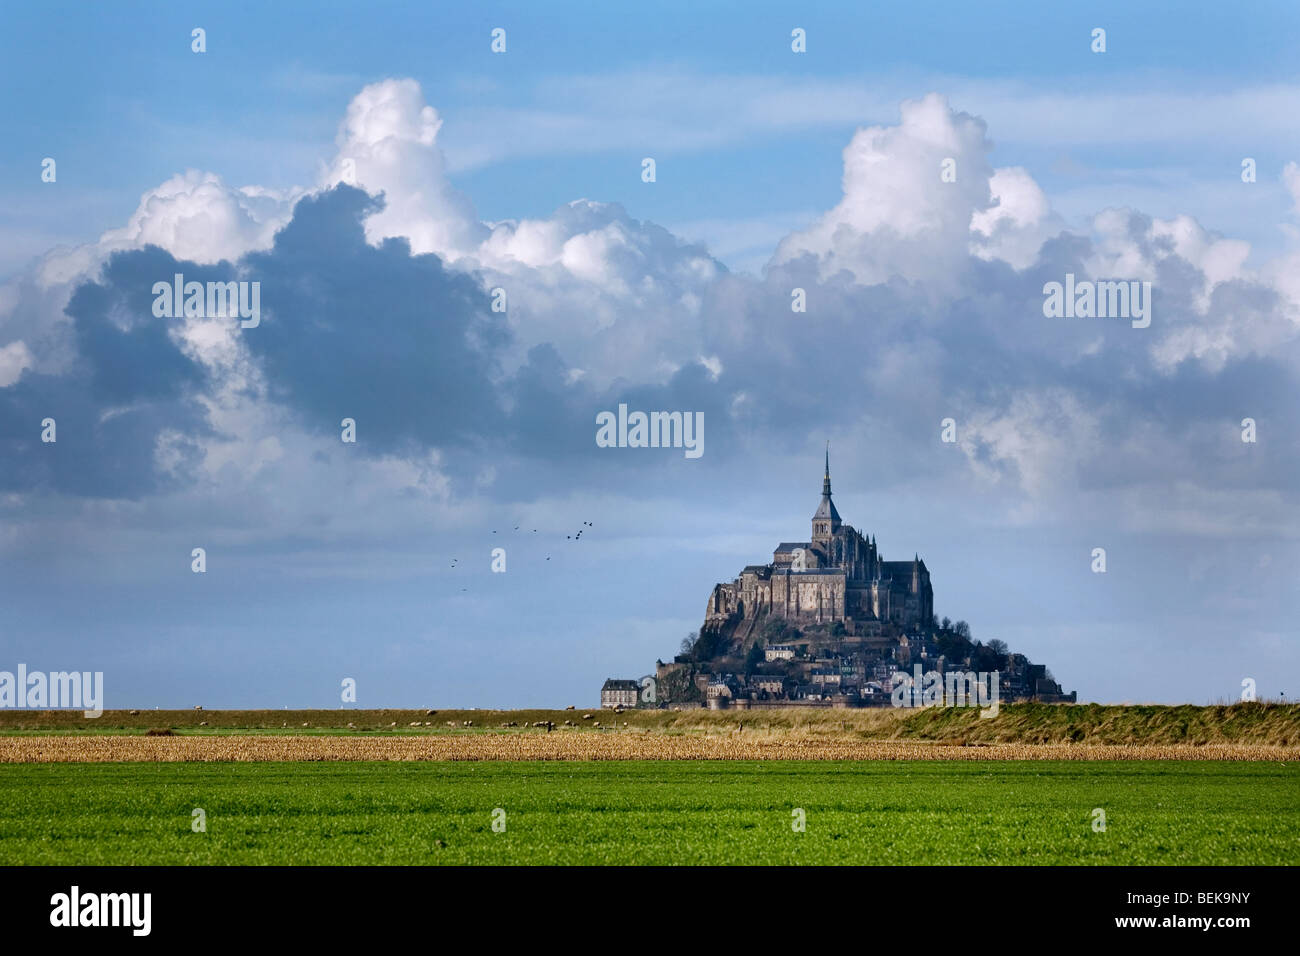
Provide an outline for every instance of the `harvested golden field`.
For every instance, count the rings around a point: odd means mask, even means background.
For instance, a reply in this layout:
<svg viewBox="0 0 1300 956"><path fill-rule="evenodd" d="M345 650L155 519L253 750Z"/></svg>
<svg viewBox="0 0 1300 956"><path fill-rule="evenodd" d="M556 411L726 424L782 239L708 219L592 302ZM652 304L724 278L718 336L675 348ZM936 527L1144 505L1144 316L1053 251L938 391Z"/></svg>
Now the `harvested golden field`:
<svg viewBox="0 0 1300 956"><path fill-rule="evenodd" d="M540 732L505 734L397 736L195 735L173 736L75 735L0 737L0 763L235 761L428 761L773 760L951 760L974 761L1031 760L1190 760L1291 761L1300 759L1300 747L1246 744L1166 745L1011 744L961 745L904 741L843 741L796 735L749 732L707 736L669 735L643 732Z"/></svg>

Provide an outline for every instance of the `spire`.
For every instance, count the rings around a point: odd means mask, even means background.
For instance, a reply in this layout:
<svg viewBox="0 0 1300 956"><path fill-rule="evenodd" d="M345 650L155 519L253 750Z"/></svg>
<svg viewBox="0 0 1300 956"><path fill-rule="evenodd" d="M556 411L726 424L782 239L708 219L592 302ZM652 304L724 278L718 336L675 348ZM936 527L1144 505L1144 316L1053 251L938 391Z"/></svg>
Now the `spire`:
<svg viewBox="0 0 1300 956"><path fill-rule="evenodd" d="M813 519L813 540L827 540L840 529L841 523L840 517L831 498L831 486L829 472L829 442L827 442L824 477L823 482L822 499Z"/></svg>

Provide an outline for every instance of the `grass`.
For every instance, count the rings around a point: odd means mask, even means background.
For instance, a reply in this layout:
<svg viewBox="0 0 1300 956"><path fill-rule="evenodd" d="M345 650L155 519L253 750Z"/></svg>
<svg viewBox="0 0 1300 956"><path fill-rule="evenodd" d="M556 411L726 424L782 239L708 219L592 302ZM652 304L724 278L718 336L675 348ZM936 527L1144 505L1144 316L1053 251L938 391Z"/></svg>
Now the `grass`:
<svg viewBox="0 0 1300 956"><path fill-rule="evenodd" d="M585 763L501 762L482 763L0 764L0 864L727 864L1300 864L1300 767L1272 762L1097 762L1046 761L985 763L636 761ZM192 809L206 811L207 831L191 832ZM1093 832L1094 807L1106 811L1106 832ZM792 810L806 813L806 833L792 831ZM493 809L505 810L506 832L492 831Z"/></svg>
<svg viewBox="0 0 1300 956"><path fill-rule="evenodd" d="M737 730L845 740L920 740L955 743L1232 744L1300 745L1300 705L1256 702L1219 706L1169 705L1065 705L1020 703L1002 706L996 718L981 718L974 708L893 709L801 709L712 712L705 710L631 710L618 715L595 708L571 710L360 710L138 711L107 711L98 719L85 719L79 711L34 711L0 710L0 734L144 734L150 729L168 728L183 734L255 733L260 734L468 734L520 732L525 724L549 720L560 726L567 720L588 731L597 722L673 735L729 734ZM509 721L522 726L502 728Z"/></svg>

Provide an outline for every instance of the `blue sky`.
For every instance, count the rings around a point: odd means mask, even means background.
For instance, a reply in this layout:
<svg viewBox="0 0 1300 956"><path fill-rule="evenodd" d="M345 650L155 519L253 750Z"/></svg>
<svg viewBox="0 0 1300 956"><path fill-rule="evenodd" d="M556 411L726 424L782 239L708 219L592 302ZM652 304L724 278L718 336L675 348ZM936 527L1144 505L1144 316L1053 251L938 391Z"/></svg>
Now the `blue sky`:
<svg viewBox="0 0 1300 956"><path fill-rule="evenodd" d="M1230 700L1246 675L1272 695L1300 685L1295 647L1297 187L1285 170L1300 157L1295 4L908 5L883 11L854 4L553 5L141 4L10 6L0 16L0 449L1 661L105 671L110 706L332 706L342 676L358 678L361 705L540 705L590 701L604 676L643 674L699 623L710 587L804 533L820 488L819 449L831 440L839 510L895 559L920 550L934 575L937 609L1042 661L1086 700ZM271 318L258 339L201 327L130 326L140 289L171 268L263 275ZM706 411L709 450L699 462L597 455L587 422L624 398ZM1043 325L1042 282L1097 270L1155 281L1163 313L1147 336L1115 327ZM939 137L959 155L961 188L944 197L911 173ZM24 429L48 407L64 408L57 459L38 461ZM340 183L346 157L389 202L382 214ZM538 535L511 540L509 573L489 574L486 553L518 523ZM508 324L494 327L482 303L497 284L512 292ZM336 421L350 413L361 423L357 453L338 446ZM791 326L789 289L810 288L814 308ZM940 417L960 421L960 449L935 443ZM1248 414L1261 421L1261 443L1243 447L1237 423ZM1098 542L1111 554L1106 577L1085 572ZM209 573L190 574L188 553L208 546ZM563 542L587 519L597 525L578 548ZM791 28L807 30L808 53L790 52ZM507 29L507 54L489 51L492 28ZM207 53L190 52L191 28L207 30ZM1107 53L1090 52L1092 28L1107 29ZM1241 183L1242 157L1256 159L1258 182ZM40 181L42 158L57 159L57 183ZM653 185L639 178L644 156L658 163Z"/></svg>
<svg viewBox="0 0 1300 956"><path fill-rule="evenodd" d="M41 251L41 238L73 242L121 222L144 191L185 167L218 170L229 182L284 187L307 181L330 150L340 111L361 85L390 76L414 77L448 122L445 146L456 184L473 196L484 219L542 215L578 196L621 202L638 217L679 225L730 250L737 244L726 224L791 226L833 203L839 192L839 151L857 125L889 120L899 99L936 88L993 123L994 162L1027 166L1070 214L1089 215L1098 203L1144 200L1151 214L1200 213L1212 225L1272 249L1278 241L1261 214L1282 201L1276 190L1260 188L1246 201L1225 191L1245 149L1264 166L1277 168L1295 153L1300 130L1288 114L1241 115L1258 91L1285 89L1294 106L1294 53L1300 22L1294 3L1232 5L1170 3L1065 5L919 3L884 12L846 3L794 8L787 4L546 5L381 4L363 11L350 4L59 4L8 8L0 48L7 74L0 102L11 124L0 170L13 191L4 214L11 241L0 253L0 276ZM795 97L784 110L731 123L710 110L782 88ZM26 171L44 155L63 157L63 185L55 202ZM672 163L653 191L627 172L650 150ZM1102 105L1095 116L1071 118L1057 104L1074 97ZM1217 116L1240 122L1237 137L1206 136L1205 122ZM788 51L792 24L809 31L809 54L797 58ZM491 55L487 37L495 25L508 29L508 55ZM187 35L197 25L210 35L207 55L191 54ZM1108 53L1095 56L1088 46L1095 25L1108 29ZM761 251L739 249L740 265L761 265ZM585 124L605 131L597 137L564 134ZM1206 98L1239 97L1207 109ZM1108 112L1117 100L1133 112Z"/></svg>

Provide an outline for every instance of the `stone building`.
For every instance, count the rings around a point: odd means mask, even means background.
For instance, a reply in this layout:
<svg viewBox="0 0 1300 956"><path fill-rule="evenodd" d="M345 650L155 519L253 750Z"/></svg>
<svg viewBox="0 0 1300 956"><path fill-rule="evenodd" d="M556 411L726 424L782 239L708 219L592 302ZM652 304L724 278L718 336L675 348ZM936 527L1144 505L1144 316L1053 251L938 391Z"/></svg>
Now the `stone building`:
<svg viewBox="0 0 1300 956"><path fill-rule="evenodd" d="M828 450L821 499L811 521L811 540L779 543L769 564L745 566L736 580L716 585L707 603L705 629L730 629L739 621L742 626L732 632L743 638L756 619L766 615L784 618L797 625L842 623L848 634L867 637L890 636L929 625L933 616L933 592L927 567L917 554L911 561L884 561L874 541L842 521L832 499Z"/></svg>
<svg viewBox="0 0 1300 956"><path fill-rule="evenodd" d="M640 684L635 680L610 678L605 681L601 689L600 699L602 708L633 708L637 706L640 690Z"/></svg>
<svg viewBox="0 0 1300 956"><path fill-rule="evenodd" d="M787 678L782 675L767 675L755 674L748 678L748 685L760 694L775 696L782 696L786 690Z"/></svg>

